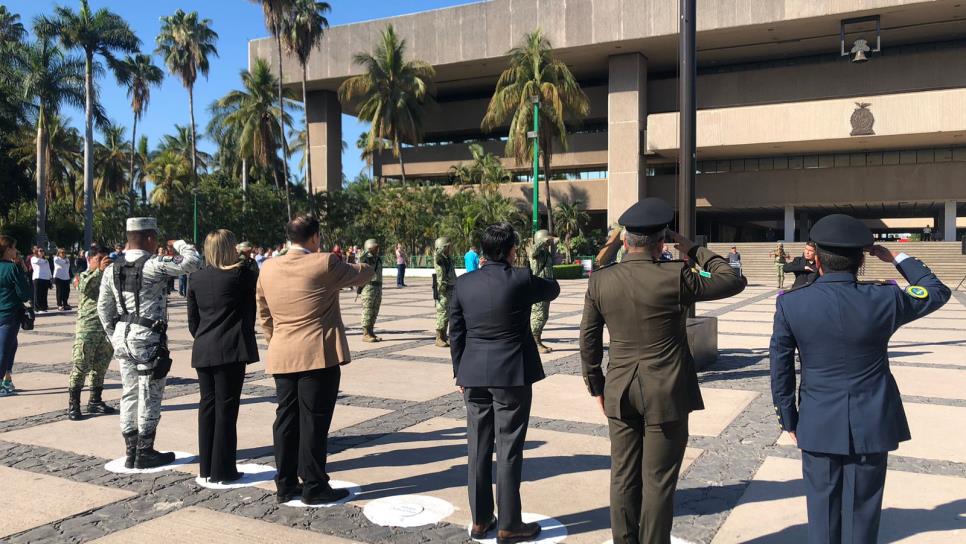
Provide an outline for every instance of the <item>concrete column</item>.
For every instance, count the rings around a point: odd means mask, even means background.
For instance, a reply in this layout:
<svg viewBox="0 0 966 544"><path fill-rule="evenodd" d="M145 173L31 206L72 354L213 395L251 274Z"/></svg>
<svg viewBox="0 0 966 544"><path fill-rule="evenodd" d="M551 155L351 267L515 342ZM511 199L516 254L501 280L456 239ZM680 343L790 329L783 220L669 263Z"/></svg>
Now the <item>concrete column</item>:
<svg viewBox="0 0 966 544"><path fill-rule="evenodd" d="M786 205L784 209L784 234L783 241L786 243L795 242L795 219L794 206Z"/></svg>
<svg viewBox="0 0 966 544"><path fill-rule="evenodd" d="M646 195L645 182L645 162L642 151L645 143L646 115L647 59L638 52L609 57L608 108L608 213L607 218L608 224L614 223L624 211Z"/></svg>
<svg viewBox="0 0 966 544"><path fill-rule="evenodd" d="M305 111L309 125L312 179L314 192L342 190L342 164L341 155L342 129L341 122L342 108L335 92L328 91L314 91L308 93Z"/></svg>
<svg viewBox="0 0 966 544"><path fill-rule="evenodd" d="M947 201L944 203L943 226L943 231L942 233L944 241L956 241L957 201Z"/></svg>

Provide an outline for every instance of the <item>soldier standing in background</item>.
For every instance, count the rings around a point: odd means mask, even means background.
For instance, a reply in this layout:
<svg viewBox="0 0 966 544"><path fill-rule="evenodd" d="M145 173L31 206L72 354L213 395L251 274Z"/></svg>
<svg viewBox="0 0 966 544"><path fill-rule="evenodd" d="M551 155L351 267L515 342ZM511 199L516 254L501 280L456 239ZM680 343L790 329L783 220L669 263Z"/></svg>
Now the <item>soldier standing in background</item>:
<svg viewBox="0 0 966 544"><path fill-rule="evenodd" d="M167 299L165 292L168 278L186 275L200 268L201 259L196 249L183 240L168 242L179 255L155 256L158 245L158 229L156 220L150 217L128 218L126 225L127 249L120 258L105 270L101 283L97 307L100 320L113 346L119 365L122 382L120 423L126 446L125 467L142 469L157 467L174 462L174 453L161 453L154 449L155 432L159 421L166 377L171 365L167 344Z"/></svg>
<svg viewBox="0 0 966 544"><path fill-rule="evenodd" d="M79 275L78 292L78 309L72 357L72 369L69 376L69 403L67 415L69 420L81 420L80 397L86 378L90 376L90 395L86 411L90 414L112 414L115 410L102 401L102 394L104 377L113 356L114 351L99 319L97 311L98 298L103 272L111 263L107 249L98 245L89 256L86 270Z"/></svg>
<svg viewBox="0 0 966 544"><path fill-rule="evenodd" d="M382 340L374 334L374 325L381 305L382 295L383 269L382 258L378 241L374 239L368 239L364 244L364 250L360 258L360 262L372 268L375 272L369 282L358 288L361 295L362 313L361 323L363 330L362 341L367 342L378 342Z"/></svg>
<svg viewBox="0 0 966 544"><path fill-rule="evenodd" d="M541 229L534 234L533 244L529 256L529 266L534 276L546 279L554 279L553 262L553 238L547 230ZM541 339L543 330L549 318L550 301L544 301L533 304L531 312L531 331L540 353L549 353L553 350L542 343Z"/></svg>
<svg viewBox="0 0 966 544"><path fill-rule="evenodd" d="M449 305L450 297L455 286L456 278L455 268L450 255L451 251L451 245L448 237L440 237L435 242L434 271L434 297L436 301L436 337L435 346L440 347L450 347L447 337L449 320Z"/></svg>
<svg viewBox="0 0 966 544"><path fill-rule="evenodd" d="M247 267L257 274L259 270L259 267L252 255L254 249L251 243L247 241L243 241L237 244L236 249L243 267Z"/></svg>

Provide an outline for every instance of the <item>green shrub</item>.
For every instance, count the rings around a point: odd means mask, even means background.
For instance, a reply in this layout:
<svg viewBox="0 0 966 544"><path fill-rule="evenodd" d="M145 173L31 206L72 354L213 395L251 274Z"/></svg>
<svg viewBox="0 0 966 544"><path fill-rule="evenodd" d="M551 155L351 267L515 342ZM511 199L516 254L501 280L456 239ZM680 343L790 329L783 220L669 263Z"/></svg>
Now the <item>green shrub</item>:
<svg viewBox="0 0 966 544"><path fill-rule="evenodd" d="M554 265L554 277L559 280L576 279L582 278L584 274L583 266L579 264L563 264L563 265Z"/></svg>

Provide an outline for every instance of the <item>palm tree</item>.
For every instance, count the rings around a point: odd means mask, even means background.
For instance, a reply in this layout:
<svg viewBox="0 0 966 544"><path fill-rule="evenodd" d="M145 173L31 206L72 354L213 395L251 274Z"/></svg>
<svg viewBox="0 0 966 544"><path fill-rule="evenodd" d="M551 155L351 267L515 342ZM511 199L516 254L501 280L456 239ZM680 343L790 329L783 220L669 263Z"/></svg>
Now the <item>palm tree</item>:
<svg viewBox="0 0 966 544"><path fill-rule="evenodd" d="M131 145L125 139L125 132L124 127L112 124L101 129L103 142L98 142L95 146L95 194L100 197L113 193L119 193L130 192L130 185L127 180L129 159L132 155L133 150Z"/></svg>
<svg viewBox="0 0 966 544"><path fill-rule="evenodd" d="M558 202L553 212L554 220L557 226L558 232L562 234L564 239L562 245L566 252L567 262L571 261L572 246L571 241L575 235L583 235L583 226L589 221L589 217L584 208L582 200L575 200L571 202Z"/></svg>
<svg viewBox="0 0 966 544"><path fill-rule="evenodd" d="M171 151L183 157L187 163L192 165L192 171L196 171L197 165L203 170L207 170L208 165L212 158L211 155L194 147L190 128L185 126L174 124L175 134L168 134L163 136L158 146L158 151Z"/></svg>
<svg viewBox="0 0 966 544"><path fill-rule="evenodd" d="M291 5L291 10L289 15L283 22L282 38L288 51L296 55L302 69L302 99L303 105L307 105L307 64L311 51L321 43L324 31L328 28L329 24L325 14L331 11L330 3L313 0L292 0ZM313 194L313 186L311 166L311 150L307 116L306 116L303 160L308 194ZM281 67L279 81L281 84Z"/></svg>
<svg viewBox="0 0 966 544"><path fill-rule="evenodd" d="M23 95L36 112L35 152L33 156L36 161L37 208L36 229L38 245L46 242L46 209L47 185L50 174L48 170L50 122L52 118L56 120L60 105L64 103L78 107L85 103L84 88L85 71L83 62L80 58L64 54L47 35L40 33L37 41L26 46L12 58L20 76Z"/></svg>
<svg viewBox="0 0 966 544"><path fill-rule="evenodd" d="M6 49L8 46L20 43L25 38L27 33L23 24L20 20L19 14L9 12L5 5L0 5L0 48Z"/></svg>
<svg viewBox="0 0 966 544"><path fill-rule="evenodd" d="M95 61L95 56L101 56L113 67L116 53L135 53L141 42L125 20L115 13L105 8L92 11L87 0L80 0L80 10L76 11L64 6L57 6L54 11L55 15L53 19L41 17L37 26L41 27L41 34L58 37L62 45L67 49L79 49L83 51L85 63L85 120L84 143L84 200L85 216L84 239L85 247L90 247L93 235L93 126L95 114L95 97L94 74L99 68Z"/></svg>
<svg viewBox="0 0 966 544"><path fill-rule="evenodd" d="M133 182L140 190L142 206L147 204L146 179L146 172L151 156L149 149L148 137L142 135L137 144L134 155L135 159L131 176Z"/></svg>
<svg viewBox="0 0 966 544"><path fill-rule="evenodd" d="M129 56L119 63L118 70L118 83L127 87L127 95L131 100L132 111L134 115L131 140L129 172L130 177L129 190L129 211L133 212L135 197L135 165L136 151L135 147L137 127L139 121L150 100L151 86L161 86L164 76L162 69L153 64L151 56L144 54Z"/></svg>
<svg viewBox="0 0 966 544"><path fill-rule="evenodd" d="M171 204L177 196L183 194L189 186L193 177L191 163L181 154L173 150L164 150L157 153L147 166L146 170L147 176L154 184L154 188L151 194L151 203L161 206Z"/></svg>
<svg viewBox="0 0 966 544"><path fill-rule="evenodd" d="M33 128L26 128L16 136L10 154L27 170L32 170L33 175L37 176L37 169L42 167L46 181L42 190L44 198L38 200L38 206L46 207L44 200L50 201L69 196L75 205L82 204L77 197L77 179L82 176L83 167L82 138L79 131L70 125L70 120L55 113L46 112L44 116L43 136L44 140L42 161L38 161L37 130ZM80 103L84 102L80 91Z"/></svg>
<svg viewBox="0 0 966 544"><path fill-rule="evenodd" d="M422 138L422 117L425 107L434 102L430 92L435 70L431 65L419 60L404 61L406 41L398 38L391 24L381 33L381 39L373 53L358 53L353 56L353 63L363 67L365 73L348 78L339 88L340 99L345 106L355 101L359 102L359 118L370 122L371 127L366 149L374 151L381 147L383 139L390 142L395 156L399 159L403 183L406 183L405 168L402 153L402 143L418 144Z"/></svg>
<svg viewBox="0 0 966 544"><path fill-rule="evenodd" d="M550 189L552 147L554 140L558 140L564 149L568 149L566 121L578 121L589 113L589 100L580 87L567 65L553 55L550 42L539 29L525 35L523 43L506 53L510 58L509 67L501 74L483 120L481 128L487 132L503 126L509 121L509 135L505 152L507 156L514 156L518 164L524 164L533 153L532 142L526 135L533 125L533 96L539 100L539 143L544 166L546 205L548 213L548 230L553 231L553 218Z"/></svg>
<svg viewBox="0 0 966 544"><path fill-rule="evenodd" d="M156 40L157 46L156 51L164 60L169 72L179 77L188 92L189 100L190 130L190 142L192 151L189 155L194 183L197 184L197 145L193 96L193 87L199 74L207 78L209 71L209 56L218 56L215 44L219 36L211 27L212 21L208 19L200 19L197 12L186 13L179 8L172 16L161 17L161 30Z"/></svg>
<svg viewBox="0 0 966 544"><path fill-rule="evenodd" d="M280 131L280 127L290 125L292 121L290 116L277 107L274 97L276 79L265 59L256 58L251 71L241 71L243 89L231 91L208 108L212 116L209 126L209 131L220 130L234 141L239 158L264 171L271 171L277 188L282 188L282 181L279 175L280 168L278 150L285 137ZM294 92L288 91L289 97L294 96Z"/></svg>

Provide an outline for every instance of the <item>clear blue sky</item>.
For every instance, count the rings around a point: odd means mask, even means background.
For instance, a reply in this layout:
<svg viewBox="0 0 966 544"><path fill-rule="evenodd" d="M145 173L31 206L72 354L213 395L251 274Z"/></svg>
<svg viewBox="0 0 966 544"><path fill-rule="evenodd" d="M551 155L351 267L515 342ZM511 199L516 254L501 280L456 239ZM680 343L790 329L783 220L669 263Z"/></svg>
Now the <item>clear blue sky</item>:
<svg viewBox="0 0 966 544"><path fill-rule="evenodd" d="M266 36L261 7L248 0L89 0L92 9L107 7L125 18L142 40L142 50L153 53L161 16L169 15L179 8L189 11L198 11L201 17L212 19L214 30L220 35L217 44L219 58L213 60L208 80L199 79L195 87L195 114L199 130L203 130L208 121L207 106L230 90L240 86L239 72L247 67L247 44L249 40ZM168 76L161 88L153 89L150 104L138 127L138 133L148 135L152 148L165 133L173 133L173 124L189 124L187 92L176 78ZM474 0L330 0L332 10L328 17L331 26L474 2ZM119 88L113 77L100 80L102 101L111 119L131 130L132 116L125 89ZM52 13L54 6L64 5L77 9L80 0L1 0L12 13L18 13L29 30L35 16ZM343 115L343 138L349 145L343 157L343 171L351 179L364 168L354 144L365 126L352 117ZM78 127L83 125L83 111L67 110L67 114ZM200 147L210 152L214 150L211 142L199 142ZM155 56L155 62L162 66L162 61Z"/></svg>

